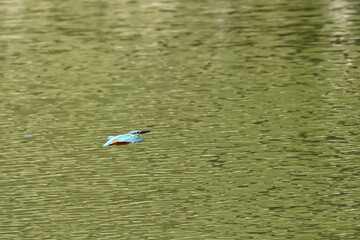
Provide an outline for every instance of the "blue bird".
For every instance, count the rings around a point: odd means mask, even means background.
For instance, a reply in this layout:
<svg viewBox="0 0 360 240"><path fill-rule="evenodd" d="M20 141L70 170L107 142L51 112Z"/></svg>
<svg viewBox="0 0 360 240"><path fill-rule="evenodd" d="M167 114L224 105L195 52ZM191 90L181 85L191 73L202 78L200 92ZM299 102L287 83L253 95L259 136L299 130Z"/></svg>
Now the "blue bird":
<svg viewBox="0 0 360 240"><path fill-rule="evenodd" d="M151 131L147 130L141 131L137 130L135 130L123 135L113 136L109 136L105 139L108 140L103 146L104 147L112 145L124 145L132 143L139 143L144 141L144 139L140 137L140 133L141 134L149 132Z"/></svg>

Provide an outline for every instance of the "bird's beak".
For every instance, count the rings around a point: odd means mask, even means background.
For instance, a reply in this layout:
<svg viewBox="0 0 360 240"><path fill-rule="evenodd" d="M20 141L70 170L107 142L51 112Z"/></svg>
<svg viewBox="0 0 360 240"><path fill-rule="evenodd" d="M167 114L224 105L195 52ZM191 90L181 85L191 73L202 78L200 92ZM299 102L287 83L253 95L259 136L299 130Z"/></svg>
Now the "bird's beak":
<svg viewBox="0 0 360 240"><path fill-rule="evenodd" d="M142 134L150 132L149 130L143 130L145 131L140 131L140 134Z"/></svg>

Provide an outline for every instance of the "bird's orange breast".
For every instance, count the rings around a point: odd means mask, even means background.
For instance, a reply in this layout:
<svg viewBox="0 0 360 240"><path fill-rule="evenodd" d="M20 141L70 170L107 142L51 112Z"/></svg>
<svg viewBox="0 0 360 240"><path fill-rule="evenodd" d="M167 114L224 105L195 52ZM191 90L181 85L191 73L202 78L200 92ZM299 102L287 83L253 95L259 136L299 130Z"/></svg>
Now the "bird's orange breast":
<svg viewBox="0 0 360 240"><path fill-rule="evenodd" d="M119 142L117 140L113 141L110 145L126 145L130 143L128 142Z"/></svg>

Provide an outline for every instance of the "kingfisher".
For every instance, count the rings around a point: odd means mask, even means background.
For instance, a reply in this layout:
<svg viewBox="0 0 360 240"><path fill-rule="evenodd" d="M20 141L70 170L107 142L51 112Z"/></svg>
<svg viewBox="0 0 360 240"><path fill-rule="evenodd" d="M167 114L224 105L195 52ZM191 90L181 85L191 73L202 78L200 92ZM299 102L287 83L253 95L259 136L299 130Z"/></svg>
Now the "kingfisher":
<svg viewBox="0 0 360 240"><path fill-rule="evenodd" d="M145 130L141 131L139 130L135 130L123 135L111 136L109 136L106 138L107 142L102 146L104 147L112 145L126 145L132 143L139 143L144 141L144 139L140 137L140 134L142 134L150 132L149 130Z"/></svg>

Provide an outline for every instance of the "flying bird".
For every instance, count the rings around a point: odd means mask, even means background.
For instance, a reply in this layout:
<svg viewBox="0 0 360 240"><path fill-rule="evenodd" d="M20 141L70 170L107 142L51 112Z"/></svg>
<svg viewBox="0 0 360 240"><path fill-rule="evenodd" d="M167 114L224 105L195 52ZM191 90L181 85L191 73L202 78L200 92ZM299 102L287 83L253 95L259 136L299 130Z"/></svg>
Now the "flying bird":
<svg viewBox="0 0 360 240"><path fill-rule="evenodd" d="M123 135L113 136L109 136L106 138L107 142L102 146L104 147L112 145L126 145L132 143L139 143L144 141L144 139L140 137L140 134L142 134L150 132L149 130L145 130L141 131L137 130L135 130Z"/></svg>

